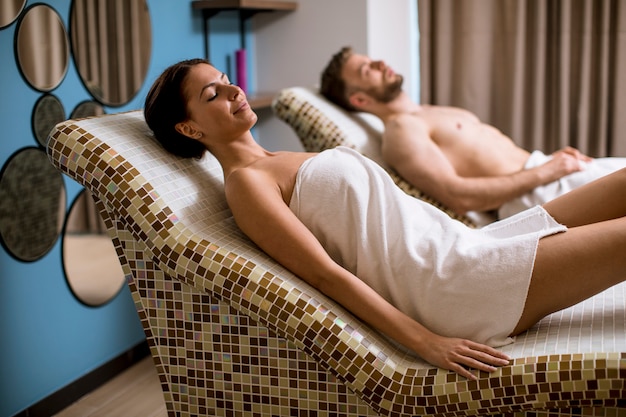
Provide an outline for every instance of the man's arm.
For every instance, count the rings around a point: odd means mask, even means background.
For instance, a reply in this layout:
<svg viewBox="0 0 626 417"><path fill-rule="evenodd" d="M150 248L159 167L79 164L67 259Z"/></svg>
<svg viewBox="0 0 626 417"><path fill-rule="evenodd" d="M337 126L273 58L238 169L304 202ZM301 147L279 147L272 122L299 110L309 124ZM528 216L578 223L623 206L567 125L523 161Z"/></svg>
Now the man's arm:
<svg viewBox="0 0 626 417"><path fill-rule="evenodd" d="M552 160L541 166L507 175L488 177L466 177L460 176L445 155L431 138L425 125L413 117L399 117L387 126L383 143L383 156L387 163L402 177L412 185L461 215L469 211L485 211L497 209L503 204L530 191L539 186L556 180L565 175L581 170L579 160L570 152L556 152Z"/></svg>

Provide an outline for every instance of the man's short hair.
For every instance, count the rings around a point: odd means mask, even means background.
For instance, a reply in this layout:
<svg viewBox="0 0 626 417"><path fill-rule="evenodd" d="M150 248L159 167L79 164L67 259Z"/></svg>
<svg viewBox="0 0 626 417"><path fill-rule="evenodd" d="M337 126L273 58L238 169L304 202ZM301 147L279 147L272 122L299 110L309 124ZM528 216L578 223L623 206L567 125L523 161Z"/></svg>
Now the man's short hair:
<svg viewBox="0 0 626 417"><path fill-rule="evenodd" d="M347 85L345 81L342 77L342 71L348 58L353 54L352 48L346 45L340 51L333 55L330 61L322 73L320 87L320 92L326 99L347 110L352 111L358 110L349 103L349 93Z"/></svg>

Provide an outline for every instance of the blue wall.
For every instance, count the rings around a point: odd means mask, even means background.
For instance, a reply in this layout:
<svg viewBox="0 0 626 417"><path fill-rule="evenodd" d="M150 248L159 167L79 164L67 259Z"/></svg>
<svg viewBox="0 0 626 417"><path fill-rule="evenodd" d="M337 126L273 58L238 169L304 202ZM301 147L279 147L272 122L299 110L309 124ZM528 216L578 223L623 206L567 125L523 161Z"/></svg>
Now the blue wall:
<svg viewBox="0 0 626 417"><path fill-rule="evenodd" d="M0 246L0 417L11 416L36 403L143 341L144 337L129 291L126 287L109 303L100 307L88 307L76 300L66 284L62 267L59 239L53 249L38 261L28 263L17 261ZM141 108L147 89L165 67L181 59L204 56L204 50L201 14L190 7L191 0L148 0L152 30L152 54L146 81L137 96L129 104L115 108L106 108L107 113ZM0 167L5 165L10 156L25 146L38 146L31 129L31 115L35 104L42 94L29 87L20 74L14 55L14 41L16 22L0 31L0 127ZM211 60L225 71L226 55L231 55L239 43L236 14L228 11L211 20ZM69 70L60 86L51 92L63 103L67 118L79 102L91 99L80 80L72 58ZM42 0L56 10L69 31L70 0ZM68 208L81 189L75 182L64 176ZM247 41L250 51L254 46L248 34ZM36 2L28 1L27 7Z"/></svg>

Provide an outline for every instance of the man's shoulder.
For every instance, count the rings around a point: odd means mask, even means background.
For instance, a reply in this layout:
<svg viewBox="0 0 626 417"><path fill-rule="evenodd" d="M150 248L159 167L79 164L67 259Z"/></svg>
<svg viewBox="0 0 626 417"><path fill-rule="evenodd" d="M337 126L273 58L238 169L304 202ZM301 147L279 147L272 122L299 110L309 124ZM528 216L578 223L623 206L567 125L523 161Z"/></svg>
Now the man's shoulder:
<svg viewBox="0 0 626 417"><path fill-rule="evenodd" d="M422 114L411 112L398 112L387 117L385 121L385 127L388 129L399 129L412 128L412 129L421 127L426 128L427 126L427 121Z"/></svg>
<svg viewBox="0 0 626 417"><path fill-rule="evenodd" d="M427 119L419 115L411 113L398 113L388 117L385 121L385 126L384 139L387 141L400 141L424 139L430 139L430 127Z"/></svg>

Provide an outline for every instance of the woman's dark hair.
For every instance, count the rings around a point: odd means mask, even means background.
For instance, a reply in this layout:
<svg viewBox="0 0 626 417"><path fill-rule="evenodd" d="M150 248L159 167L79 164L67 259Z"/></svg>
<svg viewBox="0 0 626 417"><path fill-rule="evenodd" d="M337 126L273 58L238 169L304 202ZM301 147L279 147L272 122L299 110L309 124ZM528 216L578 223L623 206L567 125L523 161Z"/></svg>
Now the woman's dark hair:
<svg viewBox="0 0 626 417"><path fill-rule="evenodd" d="M199 64L210 64L207 60L198 58L179 62L167 68L154 83L147 94L144 107L144 116L147 123L156 138L166 150L178 156L186 158L201 158L206 150L203 144L180 133L175 128L176 124L188 120L187 101L184 92L184 84L191 68Z"/></svg>

